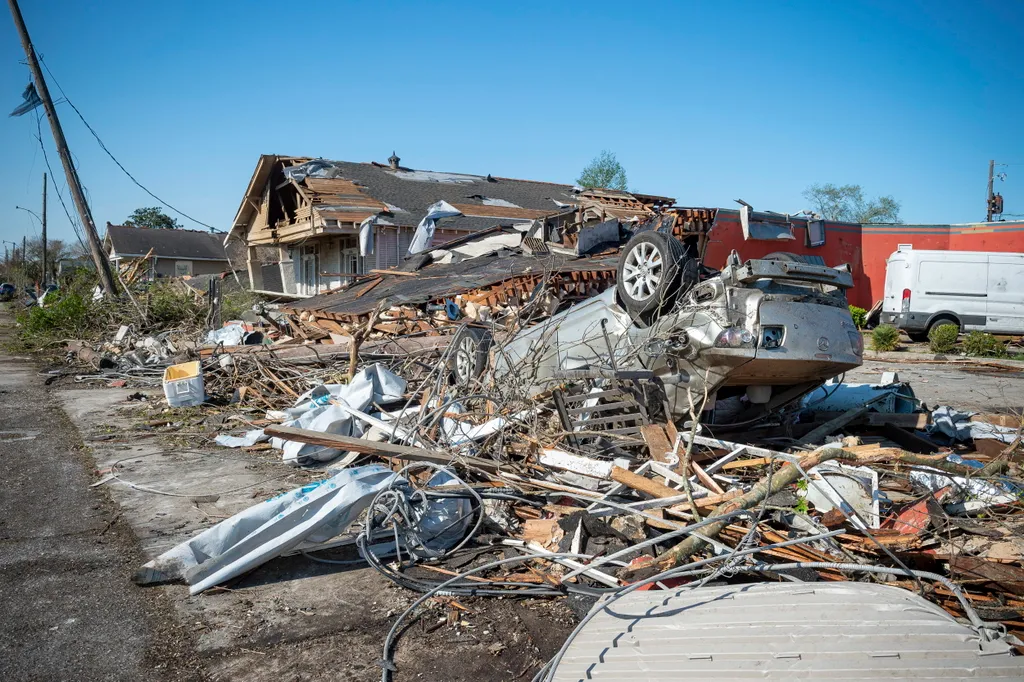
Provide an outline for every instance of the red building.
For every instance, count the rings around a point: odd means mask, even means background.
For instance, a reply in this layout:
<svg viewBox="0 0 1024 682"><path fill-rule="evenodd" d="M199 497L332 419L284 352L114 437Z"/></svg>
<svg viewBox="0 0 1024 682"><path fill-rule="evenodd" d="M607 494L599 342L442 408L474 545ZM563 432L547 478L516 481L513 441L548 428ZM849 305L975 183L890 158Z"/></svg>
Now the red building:
<svg viewBox="0 0 1024 682"><path fill-rule="evenodd" d="M758 258L773 252L782 251L821 258L824 264L832 266L848 263L853 274L854 288L848 292L850 303L867 309L882 298L887 258L903 244L917 249L1006 252L1024 253L1024 221L958 224L954 225L861 224L818 221L772 213L749 212L745 229L740 210L718 209L713 226L709 232L705 260L711 267L721 267L731 250L736 250L742 259Z"/></svg>

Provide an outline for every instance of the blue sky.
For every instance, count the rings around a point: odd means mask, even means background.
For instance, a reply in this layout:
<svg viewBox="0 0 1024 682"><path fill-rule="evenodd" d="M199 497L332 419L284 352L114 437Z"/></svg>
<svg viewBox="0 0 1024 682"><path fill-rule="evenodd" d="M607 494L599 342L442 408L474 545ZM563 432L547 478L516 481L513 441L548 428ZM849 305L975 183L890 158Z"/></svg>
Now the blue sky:
<svg viewBox="0 0 1024 682"><path fill-rule="evenodd" d="M1024 2L784 2L574 3L555 8L544 3L153 2L22 0L22 11L38 50L66 93L128 170L155 193L204 222L228 228L261 152L383 162L394 149L408 167L568 182L603 148L617 153L635 190L672 196L682 205L729 207L739 197L762 209L795 212L807 207L801 191L814 182L859 183L869 195L892 194L902 203L905 222L966 222L983 218L987 161L1006 161L1006 213L1024 212ZM37 209L44 162L36 138L36 115L0 119L0 235L9 240L38 229L19 204ZM99 225L121 222L134 208L155 203L117 169L66 103L57 107ZM0 115L16 107L29 76L12 21L0 11ZM51 235L74 238L51 186ZM70 210L64 179L44 117L43 140Z"/></svg>

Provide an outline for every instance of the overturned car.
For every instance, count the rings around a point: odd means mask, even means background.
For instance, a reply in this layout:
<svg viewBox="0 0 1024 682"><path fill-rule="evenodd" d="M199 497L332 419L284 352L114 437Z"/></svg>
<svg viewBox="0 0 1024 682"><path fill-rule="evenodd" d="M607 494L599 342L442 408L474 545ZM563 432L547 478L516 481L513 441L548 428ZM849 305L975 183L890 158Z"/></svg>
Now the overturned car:
<svg viewBox="0 0 1024 682"><path fill-rule="evenodd" d="M853 283L849 270L806 263L793 254L779 253L742 263L734 251L721 272L705 268L680 241L652 230L635 233L620 252L616 287L502 339L481 328L463 327L454 340L450 363L456 381L464 384L487 371L497 384L522 383L531 393L541 392L571 377L613 377L644 370L663 385L667 407L674 420L694 410L713 411L706 419L734 423L759 418L791 403L826 380L862 364L863 342L849 312L845 292Z"/></svg>

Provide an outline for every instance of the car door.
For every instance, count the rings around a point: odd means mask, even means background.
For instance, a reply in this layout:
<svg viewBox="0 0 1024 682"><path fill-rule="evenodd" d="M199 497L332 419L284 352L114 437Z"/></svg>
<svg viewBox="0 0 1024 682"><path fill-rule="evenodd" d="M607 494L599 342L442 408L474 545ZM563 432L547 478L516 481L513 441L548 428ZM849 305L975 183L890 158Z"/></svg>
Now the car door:
<svg viewBox="0 0 1024 682"><path fill-rule="evenodd" d="M986 330L995 333L1024 333L1024 256L1009 254L990 254L989 259L988 277L987 318Z"/></svg>

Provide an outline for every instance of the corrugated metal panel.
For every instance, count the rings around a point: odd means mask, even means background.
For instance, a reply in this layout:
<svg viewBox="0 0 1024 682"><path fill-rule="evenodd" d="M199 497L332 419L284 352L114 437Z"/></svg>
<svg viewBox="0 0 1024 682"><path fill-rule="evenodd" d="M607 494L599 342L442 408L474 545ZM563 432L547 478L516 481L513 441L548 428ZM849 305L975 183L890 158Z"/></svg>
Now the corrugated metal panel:
<svg viewBox="0 0 1024 682"><path fill-rule="evenodd" d="M831 583L767 583L686 590L633 592L598 613L570 646L554 674L554 682L589 680L632 682L673 682L684 680L756 679L762 680L911 679L1024 679L1024 657L1014 657L1006 641L988 642L983 652L980 638L968 627L959 623L939 607L906 590L883 585L849 582Z"/></svg>

